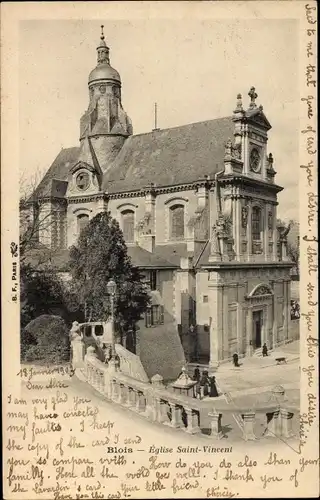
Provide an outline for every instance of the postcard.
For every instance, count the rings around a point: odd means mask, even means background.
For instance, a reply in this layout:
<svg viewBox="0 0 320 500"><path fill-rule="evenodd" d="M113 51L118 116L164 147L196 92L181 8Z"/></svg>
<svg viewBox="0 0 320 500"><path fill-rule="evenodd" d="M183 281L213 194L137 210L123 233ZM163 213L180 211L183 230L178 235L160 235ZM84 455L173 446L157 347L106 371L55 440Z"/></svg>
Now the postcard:
<svg viewBox="0 0 320 500"><path fill-rule="evenodd" d="M317 77L317 3L296 1L150 2L8 2L1 5L1 81L2 255L3 477L4 499L31 500L178 498L287 498L319 496L318 306Z"/></svg>

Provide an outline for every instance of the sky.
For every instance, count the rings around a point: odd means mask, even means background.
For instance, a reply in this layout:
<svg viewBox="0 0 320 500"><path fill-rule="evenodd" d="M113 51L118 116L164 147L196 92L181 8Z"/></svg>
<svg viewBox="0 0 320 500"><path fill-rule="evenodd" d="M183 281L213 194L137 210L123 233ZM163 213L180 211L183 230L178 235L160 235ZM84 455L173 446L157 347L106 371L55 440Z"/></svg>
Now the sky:
<svg viewBox="0 0 320 500"><path fill-rule="evenodd" d="M153 19L84 21L21 21L19 33L19 112L20 164L22 176L30 178L47 170L61 149L79 145L79 120L89 103L87 81L89 73L96 66L96 48L100 35L100 24L104 24L105 37L110 50L111 65L121 74L123 107L132 120L134 134L147 132L154 128L154 102L158 103L158 127L165 128L231 115L236 105L236 95L241 92L245 106L249 103L248 90L254 85L258 94L257 105L262 104L266 115L272 126L269 133L268 150L273 153L277 184L286 188L279 195L278 216L286 220L293 218L298 219L299 129L298 21L287 19L243 19L235 20L223 19L187 19L183 20Z"/></svg>

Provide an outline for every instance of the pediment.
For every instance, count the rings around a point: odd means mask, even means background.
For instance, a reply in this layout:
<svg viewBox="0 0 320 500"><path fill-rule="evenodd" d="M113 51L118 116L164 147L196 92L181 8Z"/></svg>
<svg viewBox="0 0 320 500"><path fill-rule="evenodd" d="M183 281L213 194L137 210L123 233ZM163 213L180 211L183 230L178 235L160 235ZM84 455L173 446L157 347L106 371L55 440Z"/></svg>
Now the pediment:
<svg viewBox="0 0 320 500"><path fill-rule="evenodd" d="M269 296L273 295L273 292L271 288L268 284L262 284L259 284L253 288L253 290L249 293L247 297L248 299L253 298L255 298L263 296Z"/></svg>
<svg viewBox="0 0 320 500"><path fill-rule="evenodd" d="M248 110L246 114L247 119L251 121L250 122L255 124L269 131L272 127L266 116L261 108L259 107L260 108L255 108L252 110Z"/></svg>
<svg viewBox="0 0 320 500"><path fill-rule="evenodd" d="M91 165L83 161L78 161L70 170L71 175L75 174L78 170L82 169L86 169L93 173L98 173L95 168Z"/></svg>

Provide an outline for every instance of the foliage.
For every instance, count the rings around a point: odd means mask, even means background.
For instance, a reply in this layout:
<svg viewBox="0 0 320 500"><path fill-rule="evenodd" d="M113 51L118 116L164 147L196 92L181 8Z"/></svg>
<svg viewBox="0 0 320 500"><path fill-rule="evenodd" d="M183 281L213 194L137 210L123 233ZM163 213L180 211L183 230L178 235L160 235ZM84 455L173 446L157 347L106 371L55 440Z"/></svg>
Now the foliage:
<svg viewBox="0 0 320 500"><path fill-rule="evenodd" d="M115 306L115 319L120 328L124 330L134 326L146 309L149 299L148 291L142 281L142 277L138 269L131 264L122 232L117 221L111 218L110 213L103 212L96 215L81 233L77 245L72 247L70 253L70 266L74 290L77 294L78 300L86 310L86 321L92 321L96 320L105 321L110 315L110 302L107 291L107 284L110 279L115 280L117 287Z"/></svg>
<svg viewBox="0 0 320 500"><path fill-rule="evenodd" d="M40 272L36 271L31 266L22 263L20 269L20 276L21 290L20 294L21 304L21 327L24 328L30 321L43 314L59 314L70 323L76 314L78 317L78 307L73 293L62 281L57 274L48 268Z"/></svg>
<svg viewBox="0 0 320 500"><path fill-rule="evenodd" d="M21 350L21 357L22 361L42 361L46 363L58 363L70 360L70 349L69 334L67 326L65 322L61 317L52 315L42 315L31 321L22 331L20 340Z"/></svg>
<svg viewBox="0 0 320 500"><path fill-rule="evenodd" d="M52 224L52 212L42 210L41 204L36 194L36 189L43 174L42 172L38 171L30 177L26 172L22 172L20 176L19 187L20 194L19 205L19 221L20 225L19 246L20 262L24 261L26 253L33 248L39 239L39 230L48 230Z"/></svg>

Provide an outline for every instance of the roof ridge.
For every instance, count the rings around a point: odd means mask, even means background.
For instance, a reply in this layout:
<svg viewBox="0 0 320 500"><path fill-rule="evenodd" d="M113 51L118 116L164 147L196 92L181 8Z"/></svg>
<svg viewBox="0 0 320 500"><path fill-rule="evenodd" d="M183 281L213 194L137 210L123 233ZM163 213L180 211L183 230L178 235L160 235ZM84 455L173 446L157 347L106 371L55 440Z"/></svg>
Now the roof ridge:
<svg viewBox="0 0 320 500"><path fill-rule="evenodd" d="M178 128L189 127L193 125L199 125L199 124L212 122L225 119L232 119L232 118L231 114L230 116L225 116L217 118L207 120L203 120L186 124L174 126L175 127L169 127L161 129L153 130L146 132L142 132L138 134L134 134L130 136L132 138L141 136L156 133L154 134L158 134L165 131L177 129Z"/></svg>

